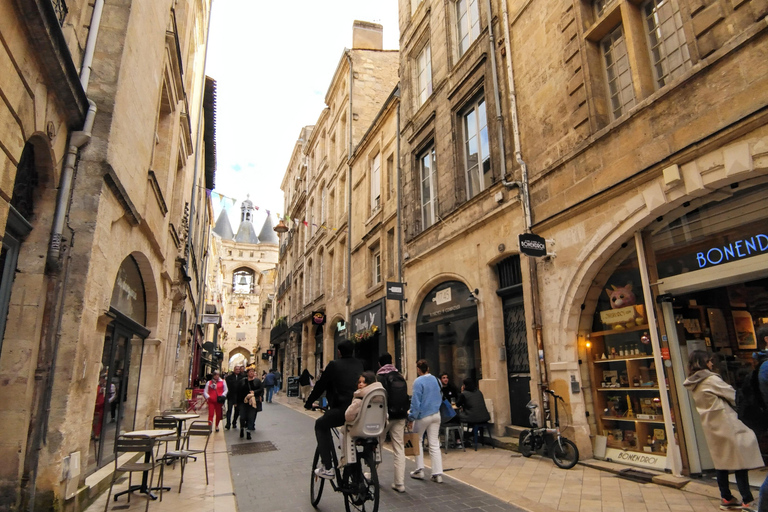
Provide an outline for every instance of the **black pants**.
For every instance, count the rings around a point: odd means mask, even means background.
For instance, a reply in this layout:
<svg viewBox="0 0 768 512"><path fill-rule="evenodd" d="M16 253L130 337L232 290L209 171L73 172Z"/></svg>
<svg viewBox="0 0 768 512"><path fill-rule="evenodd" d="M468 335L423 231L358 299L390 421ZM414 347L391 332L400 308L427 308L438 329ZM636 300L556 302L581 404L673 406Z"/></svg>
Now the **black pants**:
<svg viewBox="0 0 768 512"><path fill-rule="evenodd" d="M345 422L345 409L339 408L335 409L328 409L325 414L316 420L315 427L316 438L318 447L323 464L327 468L333 467L332 458L333 442L330 428L335 427L342 426Z"/></svg>
<svg viewBox="0 0 768 512"><path fill-rule="evenodd" d="M227 427L233 426L235 429L237 426L238 417L240 412L240 408L238 404L234 401L227 401L226 422ZM234 417L230 423L231 416L234 409Z"/></svg>
<svg viewBox="0 0 768 512"><path fill-rule="evenodd" d="M257 409L252 407L245 403L240 406L242 409L242 416L240 419L241 430L244 428L250 432L255 431L255 422L257 415Z"/></svg>
<svg viewBox="0 0 768 512"><path fill-rule="evenodd" d="M737 486L742 498L742 503L749 503L753 501L753 497L750 488L748 477L748 470L739 470L734 471L736 479ZM729 487L729 483L728 479L729 471L725 470L716 470L716 476L718 485L722 498L728 500L732 499L733 497Z"/></svg>

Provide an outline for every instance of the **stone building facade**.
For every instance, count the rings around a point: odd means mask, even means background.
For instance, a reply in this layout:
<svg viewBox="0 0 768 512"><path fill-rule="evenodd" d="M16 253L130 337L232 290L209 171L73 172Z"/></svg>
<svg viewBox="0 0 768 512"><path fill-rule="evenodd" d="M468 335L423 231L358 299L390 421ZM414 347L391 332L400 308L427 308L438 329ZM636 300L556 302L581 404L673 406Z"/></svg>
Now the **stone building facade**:
<svg viewBox="0 0 768 512"><path fill-rule="evenodd" d="M767 3L759 1L616 1L536 2L529 9L509 5L509 39L504 41L513 66L520 138L519 157L527 165L534 232L555 243L556 257L539 262L535 284L539 292L543 345L548 373L540 377L565 397L583 457L594 454L637 465L694 474L713 467L696 414L683 387L688 353L696 348L711 352L723 377L734 386L750 365L753 342L748 341L758 324L768 322L766 255L767 130L765 112L768 101L765 52ZM630 312L626 323L609 321L617 311ZM630 299L625 308L615 307L620 294ZM657 388L643 393L637 385ZM611 385L629 390L613 392Z"/></svg>
<svg viewBox="0 0 768 512"><path fill-rule="evenodd" d="M498 434L509 423L526 424L528 413L525 407L536 387L537 351L529 349L530 299L525 296L527 263L517 252L517 235L525 230L518 184L511 181L515 171L508 103L509 92L502 41L501 2L400 0L401 57L400 62L401 113L400 150L404 274L407 318L405 333L407 360L427 359L433 374L446 373L459 388L465 378L475 379L488 402Z"/></svg>
<svg viewBox="0 0 768 512"><path fill-rule="evenodd" d="M154 413L182 401L189 352L200 330L197 326L206 243L211 211L206 191L212 189L215 169L215 82L203 75L210 2L166 1L129 3L37 0L1 2L0 15L3 107L0 134L2 169L0 223L3 227L0 373L4 389L0 410L5 435L0 445L0 508L7 510L78 510L101 489L92 475L112 459L115 434L148 426ZM104 402L113 395L115 406Z"/></svg>
<svg viewBox="0 0 768 512"><path fill-rule="evenodd" d="M353 189L350 158L397 83L398 51L383 50L382 25L356 21L353 28L353 46L343 52L325 97L326 106L313 126L304 128L294 150L283 183L286 221L291 229L281 237L281 262L278 268L278 322L273 329L271 339L277 350L275 365L285 376L298 375L303 368L308 368L314 376L334 357L336 342L347 337L348 324L356 305L351 302L351 286L363 283L362 269L351 267L349 258L350 216Z"/></svg>
<svg viewBox="0 0 768 512"><path fill-rule="evenodd" d="M238 354L248 363L255 362L260 369L267 369L267 363L260 357L269 347L260 344L262 297L264 284L270 280L267 275L276 268L278 257L278 238L269 215L265 220L258 235L254 225L256 210L249 198L242 202L240 221L236 234L231 229L226 210L222 210L213 231L219 255L219 266L210 270L218 274L216 287L209 290L209 296L221 316L221 330L215 333L209 332L209 339L224 354L222 368L231 370L229 361ZM268 289L274 285L267 284Z"/></svg>

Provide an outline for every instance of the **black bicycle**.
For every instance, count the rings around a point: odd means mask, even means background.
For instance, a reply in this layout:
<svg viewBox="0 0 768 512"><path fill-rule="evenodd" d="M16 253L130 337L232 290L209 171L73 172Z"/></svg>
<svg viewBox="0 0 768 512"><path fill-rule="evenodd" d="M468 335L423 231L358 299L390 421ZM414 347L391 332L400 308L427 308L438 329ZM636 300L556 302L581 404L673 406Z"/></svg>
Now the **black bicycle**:
<svg viewBox="0 0 768 512"><path fill-rule="evenodd" d="M315 469L322 467L319 449L316 450L313 461L310 489L312 507L316 508L321 498L326 480L328 480L334 491L343 493L346 511L373 512L378 512L380 490L377 472L377 464L381 459L380 450L377 437L365 438L353 438L350 442L354 444L351 452L353 460L347 461L342 458L343 467L339 463L339 458L336 452L340 447L343 438L337 429L333 427L334 444L336 448L332 452L333 465L335 469L335 477L331 479L325 479L315 475Z"/></svg>
<svg viewBox="0 0 768 512"><path fill-rule="evenodd" d="M563 469L569 469L575 466L579 459L579 452L577 446L571 441L562 436L560 429L558 403L562 398L549 389L542 390L553 397L554 405L554 428L547 428L546 424L551 422L549 410L544 422L546 426L539 428L538 425L536 411L539 405L532 401L528 403L527 407L531 412L529 420L532 428L521 432L519 436L519 448L522 455L529 458L534 452L542 455L548 454L556 465Z"/></svg>

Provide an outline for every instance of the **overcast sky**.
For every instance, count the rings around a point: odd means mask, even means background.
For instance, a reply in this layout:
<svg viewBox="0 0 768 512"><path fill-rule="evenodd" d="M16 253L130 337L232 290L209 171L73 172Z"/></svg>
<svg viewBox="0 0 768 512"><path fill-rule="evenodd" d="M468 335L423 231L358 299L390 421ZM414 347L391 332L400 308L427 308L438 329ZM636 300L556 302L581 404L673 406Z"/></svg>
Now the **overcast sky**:
<svg viewBox="0 0 768 512"><path fill-rule="evenodd" d="M237 200L236 204L219 200L215 193L212 198L216 217L223 206L227 206L232 227L236 232L240 216L240 203L248 194L255 205L260 207L254 223L258 232L265 219L265 209L272 212L273 223L277 223L275 213L283 213L284 203L280 185L301 128L315 123L324 107L324 97L345 48L352 47L352 28L354 19L383 24L385 49L397 49L399 42L397 0L284 0L275 2L264 0L213 0L206 74L217 81L216 143L217 165L214 191Z"/></svg>

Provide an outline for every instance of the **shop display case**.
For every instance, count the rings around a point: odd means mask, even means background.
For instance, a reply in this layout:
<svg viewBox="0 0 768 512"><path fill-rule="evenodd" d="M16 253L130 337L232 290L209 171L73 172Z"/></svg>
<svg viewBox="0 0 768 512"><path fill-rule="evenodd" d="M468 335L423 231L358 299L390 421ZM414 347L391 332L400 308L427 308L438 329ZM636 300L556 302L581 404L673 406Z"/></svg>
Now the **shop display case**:
<svg viewBox="0 0 768 512"><path fill-rule="evenodd" d="M594 332L590 333L590 364L592 373L595 409L598 425L598 434L607 437L607 457L636 461L641 457L618 456L625 453L651 454L656 456L647 458L650 465L664 469L667 441L655 364L648 336L648 325L643 325Z"/></svg>

